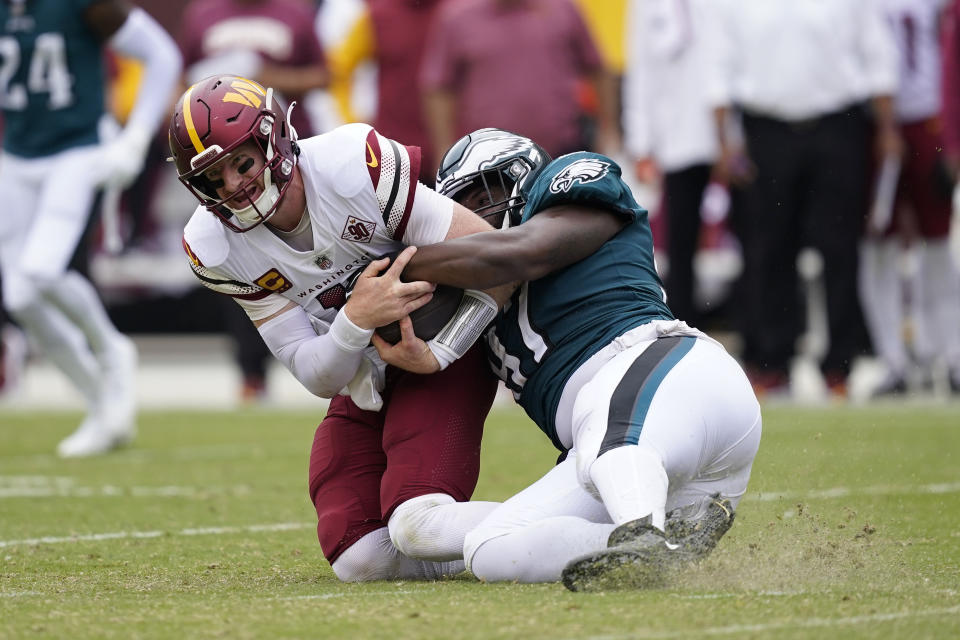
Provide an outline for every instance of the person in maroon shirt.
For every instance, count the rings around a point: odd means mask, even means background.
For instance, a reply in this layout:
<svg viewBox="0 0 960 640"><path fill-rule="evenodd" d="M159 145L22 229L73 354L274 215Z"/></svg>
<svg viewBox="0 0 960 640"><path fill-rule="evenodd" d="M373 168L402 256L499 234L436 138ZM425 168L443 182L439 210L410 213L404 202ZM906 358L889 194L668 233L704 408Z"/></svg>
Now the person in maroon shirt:
<svg viewBox="0 0 960 640"><path fill-rule="evenodd" d="M417 86L421 63L429 29L441 0L367 0L365 12L358 16L348 31L348 35L328 55L332 77L331 92L341 100L342 116L349 121L360 119L349 104L353 72L363 63L372 61L376 66L376 111L372 116L372 125L385 136L419 146L422 151L419 180L429 186L433 186L437 168L430 136L425 124L422 104Z"/></svg>
<svg viewBox="0 0 960 640"><path fill-rule="evenodd" d="M434 148L445 149L460 136L483 127L498 127L534 139L554 157L585 148L603 150L616 140L609 76L580 13L569 0L450 0L441 6L430 32L423 60L420 84ZM600 98L598 144L584 138L582 127L583 113L577 97L578 85L585 77L595 84Z"/></svg>
<svg viewBox="0 0 960 640"><path fill-rule="evenodd" d="M284 102L300 101L300 107L294 109L291 119L300 136L307 137L316 133L302 104L302 98L308 91L326 87L328 78L322 47L314 28L316 10L313 3L303 0L196 0L188 5L182 17L180 41L188 84L215 73L229 72L248 77L283 94Z"/></svg>

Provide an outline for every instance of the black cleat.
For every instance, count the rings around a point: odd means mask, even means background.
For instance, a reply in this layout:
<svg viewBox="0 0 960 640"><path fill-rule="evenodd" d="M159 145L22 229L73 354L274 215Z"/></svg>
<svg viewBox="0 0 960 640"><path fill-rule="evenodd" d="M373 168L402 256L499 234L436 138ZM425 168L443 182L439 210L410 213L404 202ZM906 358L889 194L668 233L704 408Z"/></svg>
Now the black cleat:
<svg viewBox="0 0 960 640"><path fill-rule="evenodd" d="M678 546L669 542L661 531L652 526L648 516L643 518L625 523L616 528L610 535L607 548L587 554L569 562L562 572L561 579L565 587L572 591L590 591L651 588L661 586L670 571L686 563L685 554Z"/></svg>
<svg viewBox="0 0 960 640"><path fill-rule="evenodd" d="M670 575L686 566L707 556L733 524L734 513L729 500L714 496L707 501L672 511L666 519L667 534L652 526L649 516L620 525L609 536L607 549L587 554L569 562L560 576L564 586L572 591L589 591L654 588L662 586Z"/></svg>

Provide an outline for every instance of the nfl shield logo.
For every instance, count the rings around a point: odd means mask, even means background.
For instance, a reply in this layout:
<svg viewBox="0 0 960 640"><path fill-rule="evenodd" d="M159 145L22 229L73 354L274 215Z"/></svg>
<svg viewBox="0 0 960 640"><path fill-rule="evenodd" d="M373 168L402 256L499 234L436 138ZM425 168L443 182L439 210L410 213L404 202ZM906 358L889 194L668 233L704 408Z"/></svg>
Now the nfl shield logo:
<svg viewBox="0 0 960 640"><path fill-rule="evenodd" d="M333 266L333 262L326 254L321 254L315 258L314 262L319 269L323 270L329 270Z"/></svg>

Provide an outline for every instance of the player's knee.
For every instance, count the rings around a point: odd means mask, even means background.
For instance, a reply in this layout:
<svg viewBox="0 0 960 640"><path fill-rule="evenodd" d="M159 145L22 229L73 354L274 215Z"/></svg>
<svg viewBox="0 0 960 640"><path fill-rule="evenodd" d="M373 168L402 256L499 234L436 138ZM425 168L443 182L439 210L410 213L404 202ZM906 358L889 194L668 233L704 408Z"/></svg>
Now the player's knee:
<svg viewBox="0 0 960 640"><path fill-rule="evenodd" d="M394 546L402 553L413 558L420 558L426 555L427 549L431 548L438 532L434 531L436 518L433 509L456 501L447 494L437 493L424 495L405 501L395 509L389 520L388 525L391 540Z"/></svg>
<svg viewBox="0 0 960 640"><path fill-rule="evenodd" d="M385 529L379 529L368 534L346 549L331 565L334 573L338 579L344 582L359 582L377 580L393 579L397 577L399 560L397 552L389 542Z"/></svg>

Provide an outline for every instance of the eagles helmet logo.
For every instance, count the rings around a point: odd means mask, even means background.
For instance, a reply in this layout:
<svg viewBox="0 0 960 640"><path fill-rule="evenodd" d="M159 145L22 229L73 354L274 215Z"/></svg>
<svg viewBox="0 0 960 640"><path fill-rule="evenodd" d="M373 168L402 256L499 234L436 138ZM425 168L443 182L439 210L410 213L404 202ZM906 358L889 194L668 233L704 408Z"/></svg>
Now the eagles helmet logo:
<svg viewBox="0 0 960 640"><path fill-rule="evenodd" d="M552 179L549 190L554 193L567 192L577 183L584 184L599 180L609 173L610 163L594 158L587 158L577 160L565 168Z"/></svg>

